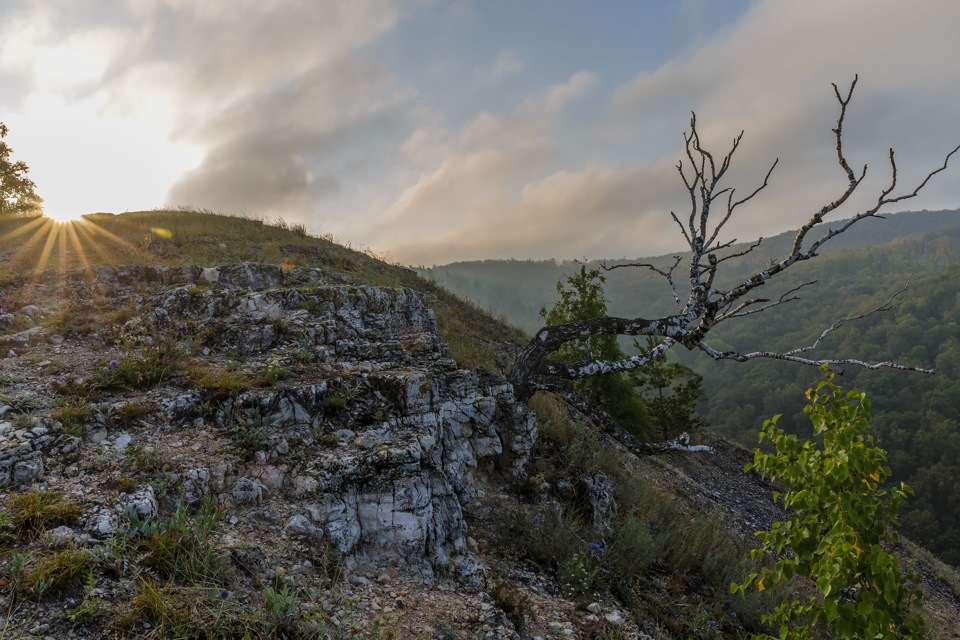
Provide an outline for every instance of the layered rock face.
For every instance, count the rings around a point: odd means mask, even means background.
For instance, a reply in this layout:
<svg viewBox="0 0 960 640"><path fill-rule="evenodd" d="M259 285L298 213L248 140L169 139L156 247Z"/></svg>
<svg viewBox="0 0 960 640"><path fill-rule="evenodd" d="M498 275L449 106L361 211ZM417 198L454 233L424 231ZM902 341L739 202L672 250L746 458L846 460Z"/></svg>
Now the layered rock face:
<svg viewBox="0 0 960 640"><path fill-rule="evenodd" d="M7 487L38 484L80 493L90 509L81 537L109 537L133 509L141 519L153 517L162 501L198 503L215 495L237 530L226 537L242 542L244 525L274 527L300 539L332 543L353 567L406 562L428 567L470 568L462 504L522 470L536 434L532 416L504 380L457 368L438 335L433 314L413 290L331 284L318 270L284 270L275 265L247 263L214 268L184 267L101 268L92 273L74 273L55 295L53 283L40 282L30 298L4 307L7 329L0 334L0 363L7 383L0 401L0 484ZM115 497L90 489L124 466L110 462L126 457L146 462L158 456L171 463L155 474L158 486L143 484ZM93 301L110 310L78 331L68 314L89 312ZM76 388L88 390L83 411L67 416L61 400Z"/></svg>

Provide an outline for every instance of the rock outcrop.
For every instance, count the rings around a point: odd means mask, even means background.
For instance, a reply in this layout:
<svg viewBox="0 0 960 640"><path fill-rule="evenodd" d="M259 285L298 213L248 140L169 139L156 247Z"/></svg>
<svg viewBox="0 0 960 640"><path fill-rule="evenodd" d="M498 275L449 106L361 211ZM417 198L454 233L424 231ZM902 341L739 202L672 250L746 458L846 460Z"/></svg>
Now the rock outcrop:
<svg viewBox="0 0 960 640"><path fill-rule="evenodd" d="M41 482L80 494L90 507L86 536L107 537L133 512L143 519L155 515L157 499L197 504L214 495L237 522L247 519L283 529L287 534L334 545L352 567L409 563L426 571L439 566L471 570L462 506L497 481L514 477L524 466L535 436L534 419L504 380L457 368L438 335L433 314L413 290L331 284L319 270L284 270L277 265L247 263L217 267L122 267L70 274L59 296L44 295L55 284L39 281L34 306L2 308L5 388L0 405L0 486L23 486ZM141 487L113 501L91 490L92 460L114 474L118 458L162 456L160 487ZM90 306L100 300L103 316L79 332L68 315ZM63 409L64 397L84 406L68 416ZM82 403L70 389L86 391Z"/></svg>

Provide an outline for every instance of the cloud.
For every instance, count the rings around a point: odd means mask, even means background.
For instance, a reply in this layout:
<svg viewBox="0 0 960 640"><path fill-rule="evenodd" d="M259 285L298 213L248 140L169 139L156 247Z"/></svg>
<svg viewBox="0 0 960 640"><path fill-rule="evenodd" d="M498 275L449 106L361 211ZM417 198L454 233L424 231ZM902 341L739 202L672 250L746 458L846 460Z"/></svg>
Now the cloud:
<svg viewBox="0 0 960 640"><path fill-rule="evenodd" d="M172 186L167 199L172 205L193 204L222 211L282 215L305 221L321 201L339 191L344 156L360 153L364 146L374 147L377 134L391 128L397 107L405 102L406 96L401 92L385 98L381 89L390 82L381 66L363 60L344 58L306 71L299 77L290 79L289 85L236 104L195 125L193 135L208 144L208 151L198 167L188 172Z"/></svg>
<svg viewBox="0 0 960 640"><path fill-rule="evenodd" d="M403 260L425 260L451 256L501 255L506 246L520 247L512 239L530 244L519 255L537 250L536 245L546 237L541 230L539 240L519 231L519 227L531 225L523 208L516 206L515 197L529 182L551 170L554 159L563 153L555 138L557 128L565 121L564 109L596 85L595 75L578 71L565 81L535 92L512 111L500 114L481 112L454 129L435 124L417 128L402 146L409 159L422 167L419 173L404 173L409 178L386 208L373 233L367 233L366 240L378 247L385 247L392 257ZM503 241L504 225L511 229L511 241Z"/></svg>
<svg viewBox="0 0 960 640"><path fill-rule="evenodd" d="M371 137L395 127L399 108L414 94L396 85L383 65L365 54L365 48L395 28L403 13L405 0L359 0L348 2L314 2L310 0L240 0L228 3L200 3L183 0L92 1L82 4L54 0L50 2L26 1L6 16L0 39L0 79L23 90L9 120L42 127L25 109L27 102L57 103L61 119L81 123L129 146L126 157L147 151L139 169L145 175L169 174L170 168L151 168L152 155L169 159L172 153L158 152L152 141L163 138L167 147L180 149L175 175L167 179L167 198L162 193L148 205L187 204L227 211L292 213L293 217L307 218L367 156L377 156ZM107 193L102 175L116 172L113 158L100 158L75 170L100 186L101 202ZM37 164L39 173L47 173L47 183L66 189L75 182L46 157ZM130 135L132 122L147 123L141 135ZM29 155L41 148L35 143L23 147ZM60 200L54 192L50 197L41 185L48 203ZM24 130L35 140L37 131ZM194 159L184 167L184 156Z"/></svg>
<svg viewBox="0 0 960 640"><path fill-rule="evenodd" d="M839 4L826 0L797 3L759 0L738 21L652 71L639 74L611 91L607 110L578 109L574 118L571 103L599 87L599 77L586 71L527 99L515 111L502 114L481 113L445 137L435 133L430 141L446 150L442 158L423 170L391 205L386 227L390 231L375 243L390 248L398 259L424 263L490 257L631 257L683 249L683 240L668 212L686 215L687 197L674 165L683 156L681 133L696 110L702 143L718 156L728 151L735 135L747 130L726 183L743 196L759 185L774 159L781 158L769 188L738 211L722 239L747 240L797 226L844 190L847 180L837 164L833 134L839 107L830 84L836 81L844 94L855 74L861 75L845 124L845 151L852 165L871 164L862 192L839 216L872 204L890 179L887 146L898 148L899 185L913 184L941 163L943 155L960 141L952 106L960 102L960 67L952 63L960 5L949 1L909 5L889 0L855 0ZM925 191L926 196L892 208L955 207L958 195L955 180L938 179ZM419 139L421 159L428 158L426 138Z"/></svg>
<svg viewBox="0 0 960 640"><path fill-rule="evenodd" d="M492 67L489 72L489 78L491 82L498 83L523 71L525 67L525 65L517 52L511 49L507 49L500 52Z"/></svg>
<svg viewBox="0 0 960 640"><path fill-rule="evenodd" d="M624 128L631 122L636 136L650 135L673 118L678 104L697 111L702 134L714 148L723 148L740 129L747 130L731 184L749 184L748 175L755 181L774 158L782 158L771 188L761 201L737 219L732 228L748 238L748 232L771 233L800 222L843 190L846 183L834 157L832 129L839 107L829 83L836 82L844 93L857 73L860 78L845 127L846 152L853 165L870 163L872 180L851 204L862 206L875 200L881 186L890 177L885 154L888 146L896 147L901 158L901 184L915 181L938 164L939 160L960 138L960 130L946 105L960 101L960 68L947 60L956 37L951 25L960 19L960 4L945 2L909 5L896 2L859 0L837 4L823 0L795 4L769 0L758 2L739 23L681 59L673 60L652 72L639 75L615 92L611 118ZM932 206L955 205L957 193L943 181L932 184L926 201Z"/></svg>

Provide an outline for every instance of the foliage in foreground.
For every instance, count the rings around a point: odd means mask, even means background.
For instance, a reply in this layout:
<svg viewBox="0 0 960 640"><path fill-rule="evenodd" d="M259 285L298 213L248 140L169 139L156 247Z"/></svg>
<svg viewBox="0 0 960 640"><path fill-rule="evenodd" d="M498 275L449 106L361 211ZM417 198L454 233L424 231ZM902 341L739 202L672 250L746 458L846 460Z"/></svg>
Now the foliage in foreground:
<svg viewBox="0 0 960 640"><path fill-rule="evenodd" d="M743 584L734 584L731 589L742 594L750 587L758 591L799 577L814 584L819 592L803 600L783 601L764 621L779 625L779 639L807 639L817 629L829 629L836 638L919 638L924 634L920 612L921 592L915 585L919 577L901 575L897 556L884 550L898 540L892 527L897 521L899 507L912 491L905 483L889 491L881 488L892 472L886 463L886 455L869 433L870 403L865 394L853 390L846 394L832 382L834 374L824 367L826 379L806 393L810 402L804 411L811 419L815 438L823 442L801 440L777 427L778 416L765 422L758 439L773 442L775 453L756 451L753 465L746 466L785 486L784 493L774 492L791 514L786 522L775 523L769 532L758 532L762 547L753 551L755 558L769 552L779 559L773 568L750 573Z"/></svg>

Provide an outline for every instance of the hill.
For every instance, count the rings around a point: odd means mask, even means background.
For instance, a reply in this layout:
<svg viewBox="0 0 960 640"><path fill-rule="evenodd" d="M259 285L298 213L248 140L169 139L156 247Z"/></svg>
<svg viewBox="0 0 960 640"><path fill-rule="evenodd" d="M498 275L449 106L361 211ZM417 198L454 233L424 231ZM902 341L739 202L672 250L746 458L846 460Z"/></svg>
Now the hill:
<svg viewBox="0 0 960 640"><path fill-rule="evenodd" d="M808 281L817 284L802 290L800 300L723 327L710 338L743 351L758 349L781 351L812 343L838 317L855 315L875 307L909 282L909 289L895 298L890 311L851 323L824 342L817 352L823 357L852 357L875 361L894 360L920 366L937 366L938 376L846 369L845 384L867 391L874 400L876 426L898 478L914 486L918 495L905 509L903 529L951 563L960 564L960 451L957 447L960 430L960 391L957 374L960 304L957 285L960 262L960 211L897 213L841 235L824 255L789 272L768 297ZM809 368L778 362L716 363L699 354L676 353L677 357L703 375L707 400L701 413L715 430L749 447L754 447L759 424L776 413L785 413L783 425L796 432L807 422L799 415L804 392L817 378ZM538 325L536 308L554 303L556 282L575 265L549 262L489 261L454 264L422 270L422 274L532 332ZM621 269L607 273L606 293L612 315L655 317L671 311L672 299L663 278L645 269ZM793 237L789 232L765 241L761 249L731 264L719 286L737 282L784 249ZM667 267L673 261L667 256L639 260Z"/></svg>
<svg viewBox="0 0 960 640"><path fill-rule="evenodd" d="M743 600L730 595L728 585L756 565L748 553L752 532L784 516L769 498L773 489L754 474L741 473L750 453L710 432L696 436L718 454L633 458L545 398L518 404L500 372L523 342L520 333L414 273L277 221L245 220L192 210L90 215L76 224L57 225L44 219L0 218L0 485L0 592L5 600L0 627L5 637L403 638L546 637L618 638L743 636L761 630L760 614L788 593L772 590ZM899 548L907 569L921 573L933 637L959 637L960 579L954 571L906 541Z"/></svg>
<svg viewBox="0 0 960 640"><path fill-rule="evenodd" d="M539 311L544 305L549 306L556 302L555 286L558 281L578 270L581 262L517 260L483 260L416 268L419 274L475 302L483 308L532 333L540 326ZM890 244L885 251L906 257L912 268L935 269L946 259L955 257L958 245L936 241L941 232L954 239L960 220L960 211L923 211L888 215L885 220L869 219L861 222L853 232L839 236L824 248L824 255ZM605 274L607 279L605 289L611 313L625 317L657 315L671 310L672 301L662 278L645 270L620 269ZM723 276L734 280L774 257L782 254L792 241L793 232L785 232L777 236L765 239L759 249L745 259L730 263ZM590 268L642 261L664 268L673 263L673 254L629 259L591 260L584 263ZM898 242L910 242L909 257L907 248L897 249ZM894 265L886 261L884 275L889 275ZM743 250L748 245L737 245L736 250Z"/></svg>

